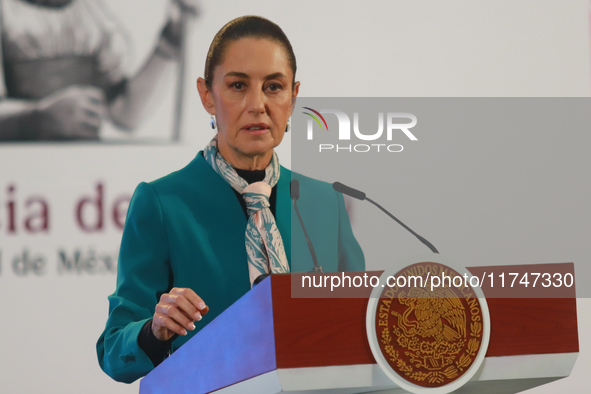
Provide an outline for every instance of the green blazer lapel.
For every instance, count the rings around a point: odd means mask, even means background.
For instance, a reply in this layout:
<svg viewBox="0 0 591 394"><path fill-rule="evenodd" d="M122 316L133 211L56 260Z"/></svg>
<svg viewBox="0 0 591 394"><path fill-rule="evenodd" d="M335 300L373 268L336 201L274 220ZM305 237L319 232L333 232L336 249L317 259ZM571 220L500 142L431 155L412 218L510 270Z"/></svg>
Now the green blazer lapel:
<svg viewBox="0 0 591 394"><path fill-rule="evenodd" d="M205 159L200 151L194 162L196 166L195 168L196 172L191 174L191 178L196 178L186 181L191 181L200 194L207 193L212 201L211 210L217 212L218 217L225 222L239 226L243 231L246 227L247 218L245 216L239 201L231 186L219 175L217 174L205 160ZM202 190L207 187L210 190ZM223 227L220 222L217 224Z"/></svg>
<svg viewBox="0 0 591 394"><path fill-rule="evenodd" d="M285 252L291 269L291 198L290 193L291 171L281 166L281 174L277 184L276 209L275 213L277 226L281 234L284 245Z"/></svg>

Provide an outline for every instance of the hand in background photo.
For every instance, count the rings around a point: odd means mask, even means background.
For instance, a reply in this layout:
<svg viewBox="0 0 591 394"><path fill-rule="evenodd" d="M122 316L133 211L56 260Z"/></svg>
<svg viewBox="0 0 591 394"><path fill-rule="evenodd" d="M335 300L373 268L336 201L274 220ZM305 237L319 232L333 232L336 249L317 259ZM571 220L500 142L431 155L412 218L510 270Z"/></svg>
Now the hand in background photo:
<svg viewBox="0 0 591 394"><path fill-rule="evenodd" d="M198 14L198 0L170 0L168 17L154 48L140 67L130 75L125 66L131 47L127 34L102 0L0 0L0 141L18 141L99 140L101 127L106 120L115 125L117 130L128 134L137 128L151 111L162 102L165 77L176 72L182 59L181 44L186 33L186 20L194 20Z"/></svg>
<svg viewBox="0 0 591 394"><path fill-rule="evenodd" d="M106 99L103 91L95 87L89 86L72 86L54 93L40 101L29 124L30 129L37 130L37 138L44 140L77 139L85 139L94 140L98 139L98 132L106 112Z"/></svg>

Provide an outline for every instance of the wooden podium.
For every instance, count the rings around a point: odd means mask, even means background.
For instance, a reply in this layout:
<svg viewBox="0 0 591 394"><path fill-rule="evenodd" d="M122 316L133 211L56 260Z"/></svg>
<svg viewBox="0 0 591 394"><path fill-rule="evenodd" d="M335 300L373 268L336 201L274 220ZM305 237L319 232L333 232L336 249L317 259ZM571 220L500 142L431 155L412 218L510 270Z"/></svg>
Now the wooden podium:
<svg viewBox="0 0 591 394"><path fill-rule="evenodd" d="M167 393L254 393L258 394L293 393L405 393L380 368L373 357L366 334L366 320L367 298L292 298L290 275L277 275L266 279L246 294L142 380L140 386L140 394ZM491 322L490 341L483 363L470 381L455 392L462 393L515 393L568 376L572 370L579 352L575 293L574 286L568 290L569 298L489 298L485 289ZM475 267L467 269L475 275L494 271L495 267ZM544 265L512 266L512 270L548 267ZM572 264L552 264L561 269L572 269Z"/></svg>

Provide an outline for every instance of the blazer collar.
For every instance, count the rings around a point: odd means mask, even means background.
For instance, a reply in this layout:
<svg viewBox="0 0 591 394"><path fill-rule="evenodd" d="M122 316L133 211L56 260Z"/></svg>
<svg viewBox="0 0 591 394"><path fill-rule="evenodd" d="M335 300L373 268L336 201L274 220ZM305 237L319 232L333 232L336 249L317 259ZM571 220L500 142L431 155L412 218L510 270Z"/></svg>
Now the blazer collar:
<svg viewBox="0 0 591 394"><path fill-rule="evenodd" d="M281 234L286 255L291 269L291 205L290 186L292 175L292 171L280 165L280 177L277 183L276 210L275 215L277 226ZM221 188L228 188L232 193L234 203L229 211L234 212L240 210L240 215L235 219L245 226L247 225L239 203L235 198L232 188L212 169L203 156L203 152L201 150L193 161L197 166L202 168L204 174L207 174L208 178Z"/></svg>

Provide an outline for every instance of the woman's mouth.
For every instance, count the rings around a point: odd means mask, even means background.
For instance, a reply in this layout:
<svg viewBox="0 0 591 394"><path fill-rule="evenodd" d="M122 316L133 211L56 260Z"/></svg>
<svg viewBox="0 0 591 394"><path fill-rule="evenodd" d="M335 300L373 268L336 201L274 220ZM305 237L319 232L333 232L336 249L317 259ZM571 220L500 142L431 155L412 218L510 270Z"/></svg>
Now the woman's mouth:
<svg viewBox="0 0 591 394"><path fill-rule="evenodd" d="M260 123L256 124L249 124L243 127L242 130L252 135L261 135L266 133L270 130L268 125L263 123Z"/></svg>

